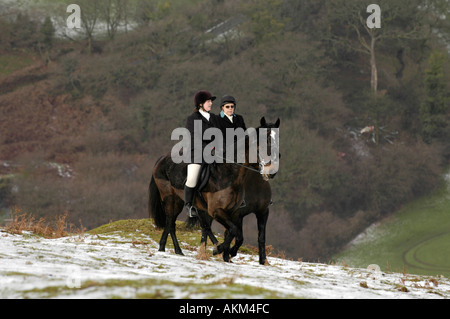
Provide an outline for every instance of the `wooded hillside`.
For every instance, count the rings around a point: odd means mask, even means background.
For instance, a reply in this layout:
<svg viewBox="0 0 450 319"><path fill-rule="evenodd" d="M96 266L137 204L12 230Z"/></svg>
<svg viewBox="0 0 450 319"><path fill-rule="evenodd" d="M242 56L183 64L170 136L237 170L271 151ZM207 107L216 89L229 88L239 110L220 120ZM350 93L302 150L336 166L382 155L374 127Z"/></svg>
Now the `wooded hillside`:
<svg viewBox="0 0 450 319"><path fill-rule="evenodd" d="M156 158L170 151L174 143L170 138L173 129L183 126L193 107L193 96L198 89L207 89L217 96L232 94L237 100L237 113L243 115L248 127L256 127L263 115L269 120L281 119L280 136L281 165L279 173L271 183L274 195L268 226L268 244L294 258L326 260L370 224L391 213L405 203L434 189L440 182L442 170L450 161L449 61L447 48L449 33L447 14L450 4L443 0L377 1L382 10L380 29L369 29L366 24L368 1L348 0L327 1L321 0L188 0L121 0L77 1L82 10L82 26L77 35L60 35L66 29L57 24L69 17L66 8L71 1L47 1L36 6L1 9L0 21L0 207L3 215L14 207L39 216L53 216L67 212L71 221L92 228L113 220L146 217L147 188ZM256 227L251 217L244 236L251 239ZM92 24L103 25L103 31L88 32ZM220 112L216 101L212 111Z"/></svg>

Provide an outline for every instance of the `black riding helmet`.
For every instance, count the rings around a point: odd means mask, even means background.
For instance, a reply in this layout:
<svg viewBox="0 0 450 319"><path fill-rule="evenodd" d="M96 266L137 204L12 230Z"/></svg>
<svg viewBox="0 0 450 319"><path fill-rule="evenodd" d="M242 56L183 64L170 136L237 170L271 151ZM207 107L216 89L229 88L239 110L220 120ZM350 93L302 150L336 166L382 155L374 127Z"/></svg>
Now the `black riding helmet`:
<svg viewBox="0 0 450 319"><path fill-rule="evenodd" d="M236 101L234 97L230 95L224 95L221 99L221 107L229 103L231 103L235 105L236 107Z"/></svg>
<svg viewBox="0 0 450 319"><path fill-rule="evenodd" d="M206 101L210 100L214 101L216 98L215 96L211 96L213 95L209 92L210 91L202 90L195 94L194 100L195 104L195 105L198 109L202 103L203 105Z"/></svg>

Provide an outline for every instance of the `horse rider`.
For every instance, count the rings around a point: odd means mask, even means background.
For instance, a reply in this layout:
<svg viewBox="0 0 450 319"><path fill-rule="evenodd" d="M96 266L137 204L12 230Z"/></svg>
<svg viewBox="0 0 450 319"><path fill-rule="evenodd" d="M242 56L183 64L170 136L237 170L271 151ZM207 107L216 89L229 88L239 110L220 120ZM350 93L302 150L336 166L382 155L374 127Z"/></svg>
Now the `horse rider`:
<svg viewBox="0 0 450 319"><path fill-rule="evenodd" d="M192 114L187 118L186 127L189 131L191 135L191 161L187 168L187 178L184 189L185 203L186 210L189 217L194 217L198 215L197 211L193 205L193 201L202 165L204 164L203 153L205 147L212 141L204 139L204 132L209 128L219 127L217 116L211 112L213 101L217 98L208 91L202 90L195 94L194 100L195 108ZM193 146L197 145L194 142L195 135L194 134L194 129L195 121L201 121L202 133L201 154L201 158L194 158L195 151L199 152L201 150L195 150Z"/></svg>
<svg viewBox="0 0 450 319"><path fill-rule="evenodd" d="M225 152L227 143L226 138L226 131L228 128L233 129L241 128L245 131L247 130L246 125L244 119L241 115L236 114L236 109L237 105L236 100L234 96L228 95L224 95L221 99L221 110L218 117L219 127L222 131L222 135L224 138L224 150ZM245 199L241 207L246 207ZM236 139L232 143L236 143ZM225 153L225 158L227 157Z"/></svg>
<svg viewBox="0 0 450 319"><path fill-rule="evenodd" d="M229 95L224 95L221 100L221 111L219 115L219 122L222 131L225 137L226 129L231 128L235 129L238 128L243 128L244 131L246 131L246 126L244 120L242 116L235 113L237 105L236 104L236 100L233 96Z"/></svg>
<svg viewBox="0 0 450 319"><path fill-rule="evenodd" d="M219 127L222 133L223 139L223 150L225 153L225 158L227 158L226 150L227 146L227 142L230 145L234 145L237 141L237 137L235 136L233 141L226 141L227 133L227 129L236 130L234 129L242 128L245 132L247 129L244 120L242 116L235 113L236 107L236 100L233 96L229 95L224 95L221 99L221 110L219 114L218 119ZM235 159L231 158L229 160L233 161Z"/></svg>

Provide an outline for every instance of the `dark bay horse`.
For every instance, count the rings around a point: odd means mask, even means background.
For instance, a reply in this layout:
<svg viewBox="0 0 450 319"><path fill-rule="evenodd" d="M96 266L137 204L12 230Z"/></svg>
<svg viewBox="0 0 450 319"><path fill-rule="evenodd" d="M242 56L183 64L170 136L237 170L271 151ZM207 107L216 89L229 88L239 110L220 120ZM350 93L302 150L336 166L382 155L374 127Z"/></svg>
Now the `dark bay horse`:
<svg viewBox="0 0 450 319"><path fill-rule="evenodd" d="M242 229L243 223L243 219L250 214L255 214L257 220L258 236L258 244L259 262L262 266L266 264L266 252L265 248L266 236L266 227L269 214L269 207L271 203L272 194L270 185L268 181L264 179L262 175L252 171L247 174L244 184L245 198L246 206L240 208L231 215L233 222L240 230L235 238L235 244L230 250L230 256L234 258L237 254L244 241ZM202 225L202 234L201 245L206 245L207 239L209 236L215 246L217 242L216 238L211 238L210 230L213 219L207 217L207 225ZM188 226L194 226L200 221L196 218L192 218L188 220ZM219 247L216 247L213 252L215 254L219 253Z"/></svg>
<svg viewBox="0 0 450 319"><path fill-rule="evenodd" d="M245 200L246 206L240 208L231 215L233 222L240 230L235 239L235 244L230 250L231 257L236 256L239 249L242 245L244 241L242 229L243 221L244 217L254 213L257 220L258 236L258 241L259 263L262 265L266 264L266 252L265 248L266 236L266 227L269 214L269 208L272 203L272 194L270 184L266 178L258 172L250 171L246 176L244 183ZM217 241L211 237L210 229L213 219L207 218L207 225L202 225L202 235L201 244L205 244L209 236L215 246ZM271 128L279 128L280 123L279 120L273 124L266 123L263 119L260 127ZM188 226L194 226L198 221L197 219L188 219ZM220 253L220 249L215 248L214 254ZM272 174L269 178L274 178L276 174Z"/></svg>
<svg viewBox="0 0 450 319"><path fill-rule="evenodd" d="M263 179L261 175L250 171L246 179L245 186L245 198L246 206L238 209L237 214L240 222L236 222L242 233L242 228L243 218L251 213L255 214L257 220L258 236L258 241L259 263L263 266L266 262L266 251L265 247L266 237L266 227L269 214L269 207L272 201L272 194L269 182ZM235 245L231 248L230 253L232 257L236 256L238 251L244 240L243 236L235 238Z"/></svg>
<svg viewBox="0 0 450 319"><path fill-rule="evenodd" d="M256 171L266 175L271 175L271 168L274 164L274 160L265 161L262 157L258 156L258 163L254 164L249 163L249 146L246 142L245 164L227 163L210 165L210 177L208 182L201 192L205 203L196 196L194 205L199 209L199 218L201 225L214 244L218 243L210 229L210 224L207 220L206 213L226 228L224 243L218 246L217 253L223 253L223 261L230 262L230 245L233 238L237 237L237 242L241 242L242 234L242 227L235 213L242 204L245 192L244 183L249 172ZM160 251L164 251L169 233L174 244L175 253L182 254L176 235L175 223L177 218L184 206L184 183L187 172L187 164L175 164L169 155L159 160L155 165L149 187L149 203L148 207L150 215L154 220L157 227L164 229L160 242ZM267 145L269 150L274 142L272 129L267 129ZM264 118L260 120L263 125L257 129L269 127ZM258 155L259 155L259 145L261 141L258 140ZM278 157L278 151L274 156ZM277 122L279 127L279 119Z"/></svg>

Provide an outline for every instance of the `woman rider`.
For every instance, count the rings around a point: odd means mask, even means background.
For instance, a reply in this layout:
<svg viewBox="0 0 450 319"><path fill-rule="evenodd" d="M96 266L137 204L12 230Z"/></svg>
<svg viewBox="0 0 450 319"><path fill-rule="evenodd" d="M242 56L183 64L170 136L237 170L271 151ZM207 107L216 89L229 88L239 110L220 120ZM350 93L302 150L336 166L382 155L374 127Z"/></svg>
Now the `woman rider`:
<svg viewBox="0 0 450 319"><path fill-rule="evenodd" d="M226 135L227 137L226 130L229 129L234 129L241 128L245 131L247 130L246 125L242 116L235 113L236 107L236 100L233 96L229 95L224 95L221 100L221 111L218 118L219 128L221 129L224 143L223 150L225 151L227 146ZM245 199L241 207L246 207ZM233 143L237 142L236 137ZM227 156L225 153L225 159Z"/></svg>
<svg viewBox="0 0 450 319"><path fill-rule="evenodd" d="M234 129L239 128L243 128L244 131L246 131L246 126L244 120L242 116L235 113L236 107L236 101L234 97L230 95L224 95L221 100L221 111L219 115L219 121L222 131L225 135L227 128L232 128Z"/></svg>
<svg viewBox="0 0 450 319"><path fill-rule="evenodd" d="M206 145L207 145L212 141L203 139L204 133L208 128L219 127L217 116L209 112L212 110L212 103L217 98L208 91L203 90L196 93L194 98L195 108L192 114L187 118L186 127L189 131L191 136L191 161L187 168L187 178L184 190L185 200L185 205L189 217L197 216L197 211L193 206L193 202L195 191L198 181L201 168L204 163L203 154ZM195 149L194 137L195 139L194 129L196 121L201 124L202 133L201 156L195 156L196 152L200 152L200 149L196 150Z"/></svg>
<svg viewBox="0 0 450 319"><path fill-rule="evenodd" d="M223 151L225 152L228 146L233 145L237 142L237 137L235 136L233 141L227 141L227 129L235 130L241 127L245 132L247 129L244 120L242 116L235 113L236 107L236 100L233 96L229 95L224 95L221 100L221 111L218 117L219 128L221 129L224 144L223 145ZM226 153L224 158L227 158ZM234 160L231 157L230 160Z"/></svg>

